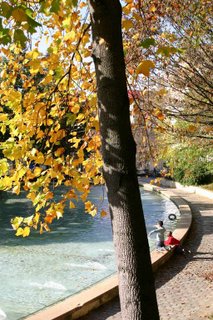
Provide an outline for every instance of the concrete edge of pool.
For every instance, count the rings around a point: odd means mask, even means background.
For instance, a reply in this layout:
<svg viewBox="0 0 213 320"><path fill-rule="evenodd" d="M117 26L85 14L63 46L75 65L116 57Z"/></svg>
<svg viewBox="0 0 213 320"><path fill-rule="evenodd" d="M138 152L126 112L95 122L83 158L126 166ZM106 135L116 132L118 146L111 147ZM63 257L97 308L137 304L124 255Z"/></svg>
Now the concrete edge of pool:
<svg viewBox="0 0 213 320"><path fill-rule="evenodd" d="M72 320L77 319L87 314L91 311L106 303L114 298L118 295L118 279L116 274L99 282L75 295L69 297L35 313L24 318L26 320ZM191 210L186 201L176 195L169 190L147 184L142 184L145 190L157 192L165 196L175 203L180 212L180 219L178 220L176 228L173 233L175 237L183 242L191 226L192 218ZM173 250L160 253L154 250L151 254L152 267L154 272L172 256Z"/></svg>

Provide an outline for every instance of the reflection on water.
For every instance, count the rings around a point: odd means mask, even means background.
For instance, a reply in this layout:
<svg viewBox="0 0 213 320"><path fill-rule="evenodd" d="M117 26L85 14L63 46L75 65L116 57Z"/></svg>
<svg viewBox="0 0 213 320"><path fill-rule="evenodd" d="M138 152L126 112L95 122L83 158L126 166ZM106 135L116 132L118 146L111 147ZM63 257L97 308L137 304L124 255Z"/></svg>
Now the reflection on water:
<svg viewBox="0 0 213 320"><path fill-rule="evenodd" d="M29 238L17 238L10 226L10 219L16 215L32 215L31 203L26 199L23 193L18 197L10 193L5 193L1 195L0 218L0 317L1 309L6 313L9 320L16 320L45 307L55 302L82 290L108 276L116 271L110 221L109 216L102 218L98 215L94 218L84 212L84 203L78 202L75 209L67 209L64 218L53 223L51 232L40 235L35 230ZM168 200L156 194L141 190L147 230L150 231L157 220L161 219L165 221L165 225L168 229L173 228L172 224L167 218L169 213L177 213L176 207ZM103 197L105 193L102 187L96 187L91 190L90 199L102 209L108 210L107 198ZM55 197L60 199L60 190ZM150 243L151 248L154 243Z"/></svg>

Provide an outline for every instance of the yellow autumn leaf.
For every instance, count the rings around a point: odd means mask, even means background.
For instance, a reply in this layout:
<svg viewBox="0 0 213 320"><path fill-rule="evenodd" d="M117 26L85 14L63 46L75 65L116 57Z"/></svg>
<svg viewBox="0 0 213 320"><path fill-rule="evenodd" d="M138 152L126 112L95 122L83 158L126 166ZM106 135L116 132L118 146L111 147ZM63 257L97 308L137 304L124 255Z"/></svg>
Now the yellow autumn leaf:
<svg viewBox="0 0 213 320"><path fill-rule="evenodd" d="M27 20L27 16L23 9L21 8L16 8L12 11L12 15L14 19L18 22L28 21Z"/></svg>
<svg viewBox="0 0 213 320"><path fill-rule="evenodd" d="M9 166L8 165L7 159L0 159L0 175L6 174L8 170Z"/></svg>
<svg viewBox="0 0 213 320"><path fill-rule="evenodd" d="M24 218L23 223L27 224L28 226L32 226L33 222L33 220L34 216L32 214L31 216Z"/></svg>
<svg viewBox="0 0 213 320"><path fill-rule="evenodd" d="M23 221L23 217L16 217L12 219L11 220L12 228L15 230L17 230Z"/></svg>
<svg viewBox="0 0 213 320"><path fill-rule="evenodd" d="M92 96L88 99L88 103L90 107L92 107L96 106L97 102L97 97L96 96Z"/></svg>
<svg viewBox="0 0 213 320"><path fill-rule="evenodd" d="M81 87L82 87L83 90L86 90L90 88L91 84L87 82L86 82L84 83L83 83Z"/></svg>
<svg viewBox="0 0 213 320"><path fill-rule="evenodd" d="M12 190L12 192L17 194L17 196L20 192L20 184L16 185Z"/></svg>
<svg viewBox="0 0 213 320"><path fill-rule="evenodd" d="M40 234L43 234L44 229L43 231L44 228L43 223L40 223L40 232L39 230Z"/></svg>
<svg viewBox="0 0 213 320"><path fill-rule="evenodd" d="M42 130L39 130L37 134L36 138L39 139L43 138L45 134Z"/></svg>
<svg viewBox="0 0 213 320"><path fill-rule="evenodd" d="M162 96L168 93L167 89L163 88L158 91L157 92L158 95Z"/></svg>
<svg viewBox="0 0 213 320"><path fill-rule="evenodd" d="M66 134L65 130L62 129L57 131L51 136L50 141L51 142L56 143L57 141L63 139L66 135Z"/></svg>
<svg viewBox="0 0 213 320"><path fill-rule="evenodd" d="M85 115L82 113L78 114L78 115L76 119L76 120L83 121L81 120L85 119Z"/></svg>
<svg viewBox="0 0 213 320"><path fill-rule="evenodd" d="M40 152L38 152L37 157L35 159L36 163L39 164L43 164L45 160L44 157L44 155Z"/></svg>
<svg viewBox="0 0 213 320"><path fill-rule="evenodd" d="M72 181L70 180L66 180L64 183L65 186L71 186L72 185Z"/></svg>
<svg viewBox="0 0 213 320"><path fill-rule="evenodd" d="M51 224L52 222L55 218L55 216L51 215L47 215L44 219L47 224Z"/></svg>
<svg viewBox="0 0 213 320"><path fill-rule="evenodd" d="M30 227L26 226L23 231L23 232L22 236L25 237L29 236L30 232Z"/></svg>
<svg viewBox="0 0 213 320"><path fill-rule="evenodd" d="M31 74L35 74L38 73L41 67L41 63L40 60L36 59L37 60L33 60L28 63L28 64L30 67L29 71L30 71Z"/></svg>
<svg viewBox="0 0 213 320"><path fill-rule="evenodd" d="M19 101L19 103L22 99L22 97L21 92L18 91L14 89L9 89L6 93L7 95L7 99L8 97L9 101L13 101L13 102L15 101Z"/></svg>
<svg viewBox="0 0 213 320"><path fill-rule="evenodd" d="M96 176L93 178L93 182L95 186L96 185L100 184L101 180L101 176Z"/></svg>
<svg viewBox="0 0 213 320"><path fill-rule="evenodd" d="M64 19L62 23L63 27L66 29L70 27L71 23L71 16L70 15Z"/></svg>
<svg viewBox="0 0 213 320"><path fill-rule="evenodd" d="M64 40L67 41L67 40L72 42L76 40L76 34L74 30L73 30L69 32L64 36Z"/></svg>
<svg viewBox="0 0 213 320"><path fill-rule="evenodd" d="M53 120L51 119L47 119L47 125L50 126L53 124Z"/></svg>
<svg viewBox="0 0 213 320"><path fill-rule="evenodd" d="M94 217L97 213L97 208L92 209L94 210L88 211L88 212L90 215Z"/></svg>
<svg viewBox="0 0 213 320"><path fill-rule="evenodd" d="M40 217L40 213L38 212L36 212L33 219L34 224L37 225L39 221Z"/></svg>
<svg viewBox="0 0 213 320"><path fill-rule="evenodd" d="M45 199L48 200L53 198L54 196L53 192L50 191L45 194Z"/></svg>
<svg viewBox="0 0 213 320"><path fill-rule="evenodd" d="M26 53L26 58L28 59L32 59L33 60L37 58L38 58L39 54L38 50L34 49L34 50L27 52Z"/></svg>
<svg viewBox="0 0 213 320"><path fill-rule="evenodd" d="M91 117L90 121L91 125L90 123L91 127L94 127L97 132L99 131L99 119L96 117L97 118Z"/></svg>
<svg viewBox="0 0 213 320"><path fill-rule="evenodd" d="M39 83L45 85L49 84L52 80L52 76L53 75L49 74Z"/></svg>
<svg viewBox="0 0 213 320"><path fill-rule="evenodd" d="M187 131L191 133L195 132L197 129L195 125L192 124L188 126Z"/></svg>
<svg viewBox="0 0 213 320"><path fill-rule="evenodd" d="M4 176L6 177L1 178L0 181L0 190L7 190L11 188L12 184L12 178L10 177Z"/></svg>
<svg viewBox="0 0 213 320"><path fill-rule="evenodd" d="M47 225L49 224L44 223L43 226L45 230L49 232L50 230L49 226Z"/></svg>
<svg viewBox="0 0 213 320"><path fill-rule="evenodd" d="M70 200L69 206L71 209L76 207L74 203L71 201Z"/></svg>
<svg viewBox="0 0 213 320"><path fill-rule="evenodd" d="M80 196L83 202L85 202L88 196L88 192L87 191L85 192Z"/></svg>
<svg viewBox="0 0 213 320"><path fill-rule="evenodd" d="M124 6L123 9L123 13L125 14L129 14L132 7L132 1L128 1L128 5Z"/></svg>
<svg viewBox="0 0 213 320"><path fill-rule="evenodd" d="M154 112L154 115L161 121L162 121L166 118L165 117L161 110L157 108Z"/></svg>
<svg viewBox="0 0 213 320"><path fill-rule="evenodd" d="M124 29L128 30L132 28L134 27L132 26L134 26L132 21L130 20L123 20L122 24Z"/></svg>
<svg viewBox="0 0 213 320"><path fill-rule="evenodd" d="M74 144L72 145L74 148L78 148L79 142L80 144L81 139L75 137L71 139L68 141Z"/></svg>
<svg viewBox="0 0 213 320"><path fill-rule="evenodd" d="M63 212L59 211L56 211L56 215L57 219L59 219L63 217Z"/></svg>
<svg viewBox="0 0 213 320"><path fill-rule="evenodd" d="M75 105L71 107L71 111L75 114L79 112L80 108L80 105L79 104L75 104Z"/></svg>
<svg viewBox="0 0 213 320"><path fill-rule="evenodd" d="M50 231L50 229L47 223L40 223L40 234L41 234L45 231L43 230Z"/></svg>
<svg viewBox="0 0 213 320"><path fill-rule="evenodd" d="M1 113L0 116L0 122L3 122L8 120L8 115L7 114Z"/></svg>
<svg viewBox="0 0 213 320"><path fill-rule="evenodd" d="M51 166L53 161L53 158L49 156L46 160L45 159L44 165Z"/></svg>
<svg viewBox="0 0 213 320"><path fill-rule="evenodd" d="M154 68L155 67L155 63L153 61L149 60L145 60L141 62L136 69L136 73L137 75L142 73L144 75L148 77L150 74L150 70Z"/></svg>
<svg viewBox="0 0 213 320"><path fill-rule="evenodd" d="M20 227L17 229L17 231L15 235L18 236L23 235L24 229Z"/></svg>
<svg viewBox="0 0 213 320"><path fill-rule="evenodd" d="M56 153L54 153L56 157L60 157L64 152L66 150L62 147L60 148L59 148L54 152Z"/></svg>
<svg viewBox="0 0 213 320"><path fill-rule="evenodd" d="M77 154L79 158L79 160L82 160L83 162L84 156L84 152L82 148L80 148L77 152Z"/></svg>
<svg viewBox="0 0 213 320"><path fill-rule="evenodd" d="M100 215L102 218L108 215L108 214L105 210L101 210Z"/></svg>
<svg viewBox="0 0 213 320"><path fill-rule="evenodd" d="M29 192L26 197L29 199L31 199L31 201L35 201L34 200L36 196L36 193L34 192Z"/></svg>
<svg viewBox="0 0 213 320"><path fill-rule="evenodd" d="M90 201L86 201L88 202L85 202L85 210L87 211L91 211L94 206Z"/></svg>
<svg viewBox="0 0 213 320"><path fill-rule="evenodd" d="M33 172L35 177L36 177L40 176L42 169L40 167L36 167Z"/></svg>
<svg viewBox="0 0 213 320"><path fill-rule="evenodd" d="M155 12L157 9L155 5L151 5L149 9L150 11L151 12Z"/></svg>

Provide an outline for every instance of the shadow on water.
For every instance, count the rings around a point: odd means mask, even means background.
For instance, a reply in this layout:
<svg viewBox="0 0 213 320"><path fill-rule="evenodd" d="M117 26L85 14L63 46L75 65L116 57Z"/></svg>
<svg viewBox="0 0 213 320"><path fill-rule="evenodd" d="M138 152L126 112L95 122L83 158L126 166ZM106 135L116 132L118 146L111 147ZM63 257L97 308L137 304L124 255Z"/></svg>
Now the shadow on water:
<svg viewBox="0 0 213 320"><path fill-rule="evenodd" d="M24 245L34 245L38 244L40 245L48 243L60 242L60 243L64 242L93 241L106 241L112 239L110 222L109 220L109 216L102 218L98 214L95 218L84 212L84 204L79 200L76 204L76 208L68 209L69 203L66 207L64 217L58 220L54 220L51 226L51 232L44 232L43 234L39 234L39 230L32 229L29 237L25 238L15 236L15 231L12 229L10 221L16 216L21 216L26 217L32 215L34 211L31 202L26 197L26 195L23 191L18 197L10 192L1 193L0 220L0 229L1 235L0 244L3 244L11 246ZM96 191L92 190L90 198L99 208L107 210L107 201L106 196L104 197L102 188L96 188ZM59 190L56 194L55 200L60 200L63 189ZM97 227L101 229L103 225L104 232L97 232Z"/></svg>
<svg viewBox="0 0 213 320"><path fill-rule="evenodd" d="M98 213L94 218L84 211L84 203L81 201L75 202L77 208L69 209L67 204L67 206L65 210L64 217L58 220L54 220L51 226L51 232L45 232L41 235L38 230L32 229L29 237L25 238L15 236L15 232L12 228L10 221L16 216L21 216L26 217L32 215L34 210L30 201L26 197L26 192L21 192L19 196L18 196L9 192L2 192L0 202L0 232L1 236L0 241L0 245L13 246L17 246L21 245L25 246L34 245L43 245L51 243L80 242L97 242L112 241L112 237L111 224L109 214L102 219ZM148 192L142 190L141 192L147 231L151 230L158 219L166 220L165 215L165 211L171 212L174 208L170 207L171 203L158 195ZM99 208L99 213L103 209L108 212L108 203L104 187L93 187L89 199ZM61 188L56 193L56 200L60 199L61 195L65 188Z"/></svg>

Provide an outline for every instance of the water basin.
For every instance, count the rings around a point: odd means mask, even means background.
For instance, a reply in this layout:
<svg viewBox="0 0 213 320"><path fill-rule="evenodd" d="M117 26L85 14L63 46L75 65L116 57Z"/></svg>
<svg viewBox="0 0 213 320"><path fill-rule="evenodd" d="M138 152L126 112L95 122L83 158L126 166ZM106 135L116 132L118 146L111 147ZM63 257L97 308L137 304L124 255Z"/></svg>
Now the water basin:
<svg viewBox="0 0 213 320"><path fill-rule="evenodd" d="M94 218L84 212L84 204L79 202L74 210L67 209L64 218L52 224L52 232L39 235L37 231L27 238L17 238L10 225L10 219L15 216L32 214L31 203L25 197L24 193L18 196L8 192L1 195L0 220L0 308L7 316L7 320L17 320L59 301L84 289L116 272L116 267L112 240L111 225L109 216L102 218L98 215ZM141 189L147 232L152 229L157 220L164 220L167 229L174 229L174 223L167 219L169 213L179 214L175 205L167 199L157 194ZM107 210L108 206L104 187L93 187L89 198L101 209ZM152 250L155 241L150 240L150 249ZM60 198L60 189L56 196Z"/></svg>

